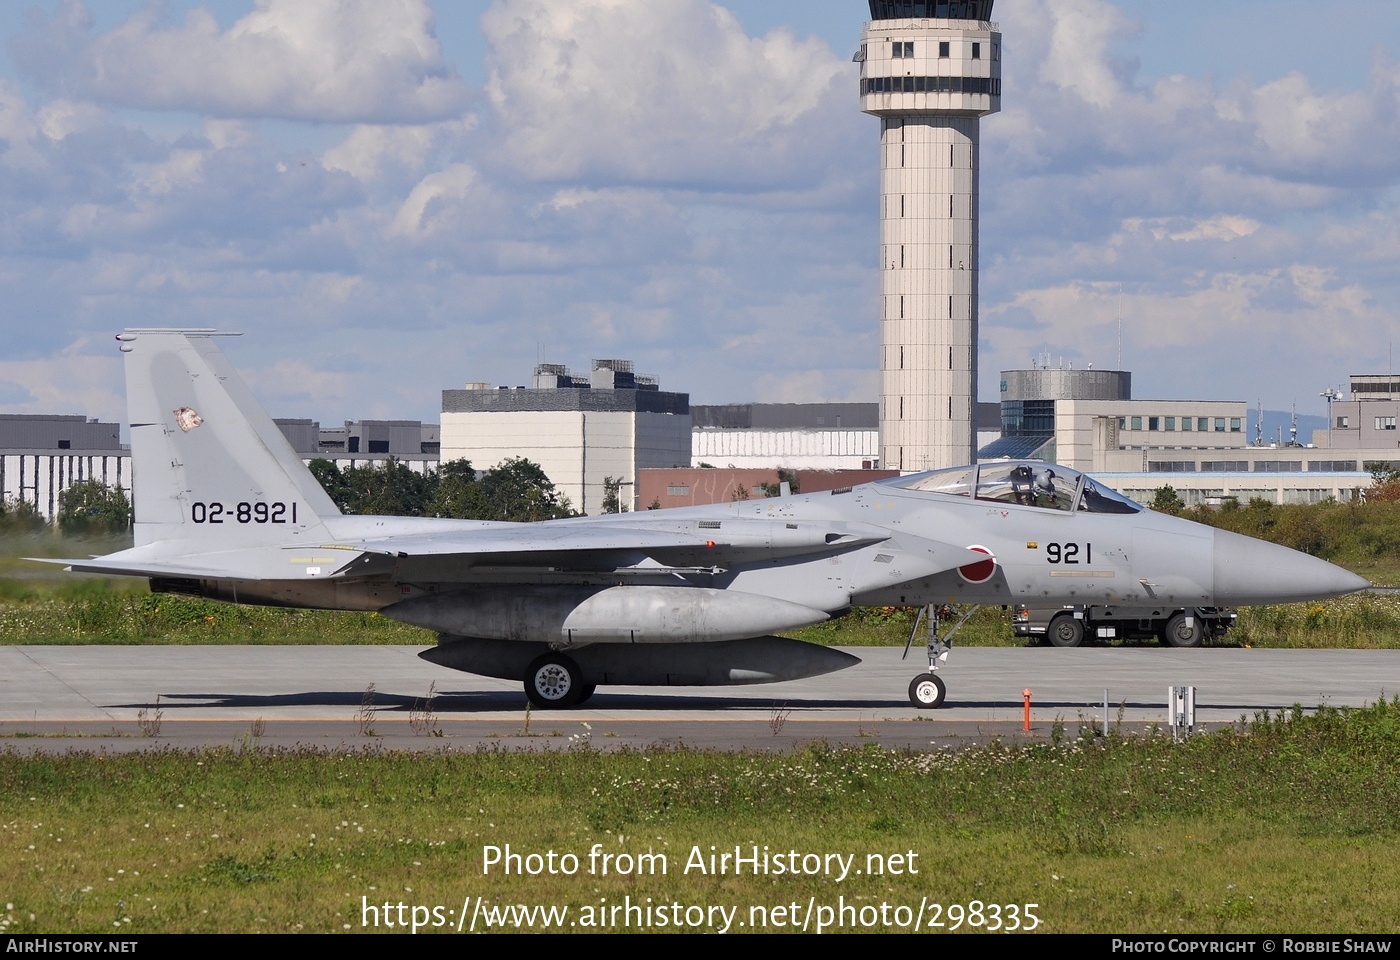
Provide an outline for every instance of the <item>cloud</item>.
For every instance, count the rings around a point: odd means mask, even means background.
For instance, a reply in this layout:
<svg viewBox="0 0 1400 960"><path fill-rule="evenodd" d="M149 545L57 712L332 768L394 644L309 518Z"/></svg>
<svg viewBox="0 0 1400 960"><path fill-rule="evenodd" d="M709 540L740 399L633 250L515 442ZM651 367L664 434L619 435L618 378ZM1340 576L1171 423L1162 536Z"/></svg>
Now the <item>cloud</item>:
<svg viewBox="0 0 1400 960"><path fill-rule="evenodd" d="M80 3L68 2L52 18L36 17L28 35L12 46L16 59L33 77L99 102L151 109L190 110L216 117L271 117L318 121L403 123L443 119L461 114L470 95L466 84L446 65L433 30L432 10L421 0L256 0L255 9L222 31L210 11L196 6L177 24L163 23L159 4L147 7L108 32L92 38L90 17Z"/></svg>
<svg viewBox="0 0 1400 960"><path fill-rule="evenodd" d="M6 412L36 414L78 414L110 420L124 420L125 407L119 355L114 349L98 353L85 352L93 345L87 337L69 343L54 356L19 359L0 359L0 386Z"/></svg>
<svg viewBox="0 0 1400 960"><path fill-rule="evenodd" d="M703 0L584 0L557 4L546 0L500 0L483 16L482 25L491 46L488 95L499 116L509 159L528 176L547 179L594 178L676 184L687 182L811 183L832 152L831 130L855 125L853 70L817 38L800 39L780 28L761 38L748 36L731 12Z"/></svg>
<svg viewBox="0 0 1400 960"><path fill-rule="evenodd" d="M395 216L390 228L390 233L408 237L419 237L432 232L437 224L437 219L429 216L432 207L439 206L466 198L477 175L473 168L465 164L455 164L445 169L432 173L422 179L412 190Z"/></svg>
<svg viewBox="0 0 1400 960"><path fill-rule="evenodd" d="M399 125L363 124L355 126L344 140L324 152L320 161L328 169L345 171L366 184L391 178L394 171L418 172L427 164L436 150L452 145L476 126L476 116L470 116L463 119L426 124L405 124Z"/></svg>

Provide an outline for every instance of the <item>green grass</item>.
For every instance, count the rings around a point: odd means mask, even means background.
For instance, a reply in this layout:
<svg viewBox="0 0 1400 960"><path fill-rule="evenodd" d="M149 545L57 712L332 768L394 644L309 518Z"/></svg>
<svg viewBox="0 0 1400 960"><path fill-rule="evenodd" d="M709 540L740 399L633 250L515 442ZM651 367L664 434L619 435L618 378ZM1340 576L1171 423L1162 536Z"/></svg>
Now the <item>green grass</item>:
<svg viewBox="0 0 1400 960"><path fill-rule="evenodd" d="M1161 738L1104 738L920 753L818 747L785 756L662 751L602 755L586 747L560 752L396 753L257 750L238 746L196 753L0 755L0 893L7 932L360 930L363 903L459 906L480 895L490 904L559 904L575 910L620 901L738 906L798 904L918 907L920 902L1030 904L1048 932L1392 931L1400 901L1400 700L1357 711L1259 718L1245 732L1223 731L1176 746ZM714 875L683 871L693 847L707 855L713 847L846 855L903 855L916 870L896 876ZM576 875L522 876L484 870L484 847L507 845L518 854L572 853L581 859ZM590 875L588 855L595 843L606 854L666 854L667 875Z"/></svg>
<svg viewBox="0 0 1400 960"><path fill-rule="evenodd" d="M313 611L237 605L171 594L150 594L141 583L135 587L91 579L62 589L29 595L16 600L0 599L0 643L51 644L432 644L433 634L392 621L375 613Z"/></svg>

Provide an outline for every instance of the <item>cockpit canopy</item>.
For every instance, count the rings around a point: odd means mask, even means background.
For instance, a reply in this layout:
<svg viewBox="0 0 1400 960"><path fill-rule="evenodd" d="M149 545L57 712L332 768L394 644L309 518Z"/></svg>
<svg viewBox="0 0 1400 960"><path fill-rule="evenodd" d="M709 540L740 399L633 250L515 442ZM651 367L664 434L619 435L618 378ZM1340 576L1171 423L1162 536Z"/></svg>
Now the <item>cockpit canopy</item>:
<svg viewBox="0 0 1400 960"><path fill-rule="evenodd" d="M976 465L957 467L894 478L878 482L903 489L935 493L1070 512L1133 514L1144 509L1141 505L1104 486L1081 472L1060 465L1036 461L993 461Z"/></svg>

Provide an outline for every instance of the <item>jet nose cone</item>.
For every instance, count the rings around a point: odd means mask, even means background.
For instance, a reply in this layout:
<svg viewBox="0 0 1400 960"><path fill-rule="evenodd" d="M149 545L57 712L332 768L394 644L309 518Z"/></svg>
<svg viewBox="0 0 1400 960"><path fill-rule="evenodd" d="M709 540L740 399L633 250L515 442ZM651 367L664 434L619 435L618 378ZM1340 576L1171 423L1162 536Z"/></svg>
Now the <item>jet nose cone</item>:
<svg viewBox="0 0 1400 960"><path fill-rule="evenodd" d="M1339 596L1369 587L1368 581L1338 566L1289 548L1218 529L1214 533L1214 565L1216 602L1223 606L1291 602Z"/></svg>

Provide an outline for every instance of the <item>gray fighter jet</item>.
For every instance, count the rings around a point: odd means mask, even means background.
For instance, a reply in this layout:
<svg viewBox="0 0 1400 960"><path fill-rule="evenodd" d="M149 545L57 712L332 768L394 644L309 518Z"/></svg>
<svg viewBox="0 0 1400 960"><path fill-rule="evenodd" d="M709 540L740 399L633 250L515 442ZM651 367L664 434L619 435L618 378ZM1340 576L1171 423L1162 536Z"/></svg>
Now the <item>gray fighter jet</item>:
<svg viewBox="0 0 1400 960"><path fill-rule="evenodd" d="M711 506L523 524L460 520L342 515L217 348L214 331L131 329L117 337L124 354L134 475L135 547L105 557L69 562L72 570L149 577L151 589L249 604L369 611L438 632L438 645L420 655L450 668L523 682L530 701L544 708L583 703L599 684L718 685L782 681L839 670L859 661L844 652L776 635L842 614L854 605L908 605L935 611L948 604L1105 604L1181 609L1166 628L1175 643L1200 642L1194 608L1282 602L1341 595L1369 586L1361 577L1299 552L1149 511L1073 469L1039 462L989 462L825 492ZM948 654L935 617L924 623L930 668L910 683L910 699L918 707L938 707L946 689L935 671Z"/></svg>

